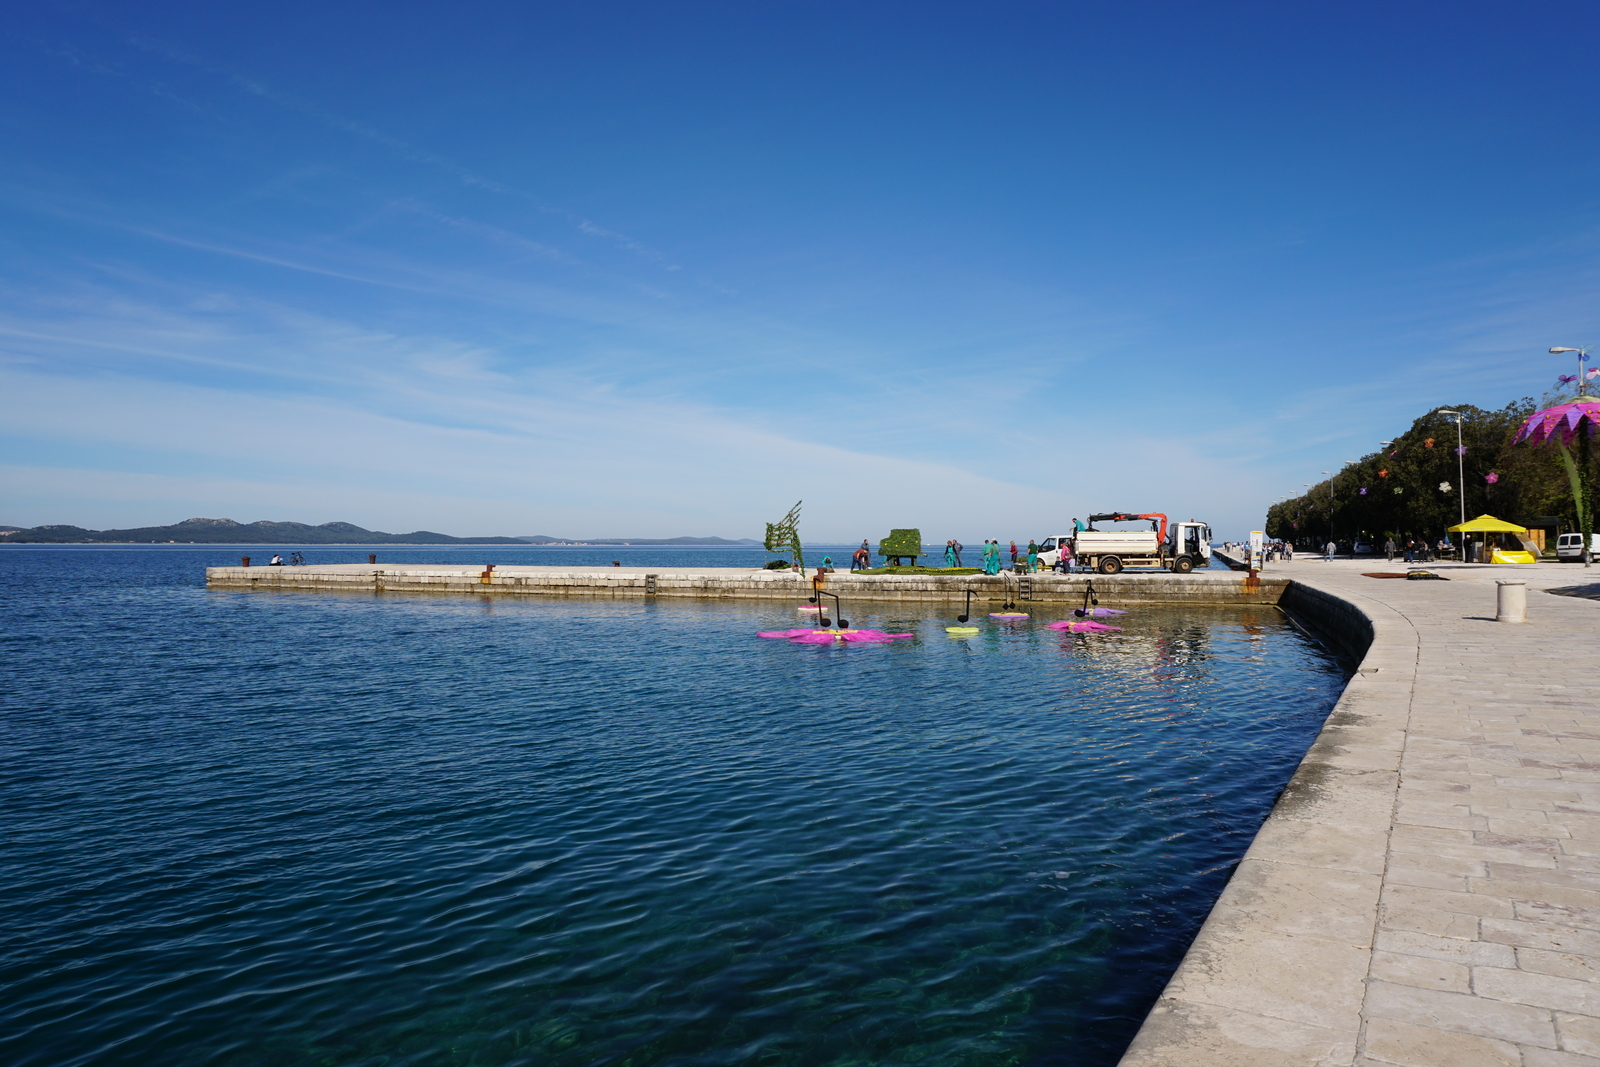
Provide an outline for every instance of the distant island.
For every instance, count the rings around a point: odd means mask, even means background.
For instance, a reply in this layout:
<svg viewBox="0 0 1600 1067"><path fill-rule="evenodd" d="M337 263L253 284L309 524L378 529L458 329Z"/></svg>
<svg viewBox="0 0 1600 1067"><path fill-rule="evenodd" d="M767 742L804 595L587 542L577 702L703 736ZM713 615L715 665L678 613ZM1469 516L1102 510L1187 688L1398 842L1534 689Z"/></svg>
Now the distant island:
<svg viewBox="0 0 1600 1067"><path fill-rule="evenodd" d="M394 534L368 530L350 523L332 522L316 526L295 522L260 521L244 524L228 519L192 518L173 525L115 530L90 530L70 525L48 525L26 529L0 530L0 543L185 543L208 544L487 544L520 545L527 542L515 537L457 537L428 531Z"/></svg>
<svg viewBox="0 0 1600 1067"><path fill-rule="evenodd" d="M343 521L315 525L293 522L258 521L246 524L230 519L193 518L171 525L128 529L92 530L72 525L47 525L30 528L0 526L0 543L143 544L183 543L206 544L268 544L549 545L641 546L696 545L745 547L763 544L751 539L730 540L716 537L679 537L666 539L614 538L569 539L538 535L519 537L459 537L428 531L394 534L370 530Z"/></svg>

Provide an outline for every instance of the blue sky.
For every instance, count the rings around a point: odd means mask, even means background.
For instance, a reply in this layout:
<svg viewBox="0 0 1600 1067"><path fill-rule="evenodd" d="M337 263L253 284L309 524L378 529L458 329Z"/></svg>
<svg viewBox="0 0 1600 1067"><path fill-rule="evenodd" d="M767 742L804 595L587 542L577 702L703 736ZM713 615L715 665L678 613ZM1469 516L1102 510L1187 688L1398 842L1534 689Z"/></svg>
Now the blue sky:
<svg viewBox="0 0 1600 1067"><path fill-rule="evenodd" d="M0 522L129 526L207 515L487 534L754 536L802 497L807 539L880 538L894 525L971 542L1049 533L1077 514L1126 508L1205 518L1227 537L1259 524L1268 502L1367 452L1432 406L1537 396L1569 367L1544 349L1594 341L1600 233L1594 4L433 4L42 3L9 5L0 44Z"/></svg>

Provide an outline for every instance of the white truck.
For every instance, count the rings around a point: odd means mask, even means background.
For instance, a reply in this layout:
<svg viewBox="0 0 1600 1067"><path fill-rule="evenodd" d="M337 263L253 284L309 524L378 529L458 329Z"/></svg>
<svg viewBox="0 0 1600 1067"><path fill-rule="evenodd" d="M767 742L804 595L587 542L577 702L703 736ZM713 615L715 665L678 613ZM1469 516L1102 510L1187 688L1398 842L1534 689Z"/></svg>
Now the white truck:
<svg viewBox="0 0 1600 1067"><path fill-rule="evenodd" d="M1070 545L1075 566L1086 566L1105 575L1117 574L1128 567L1158 567L1182 574L1199 567L1209 567L1211 558L1211 531L1207 524L1196 521L1169 523L1165 513L1118 513L1091 514L1088 529L1047 538L1039 545L1041 563L1053 568L1061 556L1060 547L1064 542ZM1150 521L1150 530L1095 530L1096 522L1142 521Z"/></svg>

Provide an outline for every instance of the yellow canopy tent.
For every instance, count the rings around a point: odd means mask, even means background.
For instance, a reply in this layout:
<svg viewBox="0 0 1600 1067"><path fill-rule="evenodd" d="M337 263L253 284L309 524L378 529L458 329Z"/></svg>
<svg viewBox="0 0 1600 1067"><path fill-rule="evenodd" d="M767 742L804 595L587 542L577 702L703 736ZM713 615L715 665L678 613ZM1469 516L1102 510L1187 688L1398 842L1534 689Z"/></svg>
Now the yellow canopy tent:
<svg viewBox="0 0 1600 1067"><path fill-rule="evenodd" d="M1481 515L1471 520L1448 528L1451 533L1479 533L1483 534L1502 533L1527 534L1527 528L1487 515ZM1488 562L1499 564L1529 564L1537 562L1537 558L1531 553L1525 550L1507 550L1497 547L1492 549Z"/></svg>
<svg viewBox="0 0 1600 1067"><path fill-rule="evenodd" d="M1488 533L1527 533L1527 528L1501 520L1489 515L1481 515L1471 520L1448 528L1449 532Z"/></svg>

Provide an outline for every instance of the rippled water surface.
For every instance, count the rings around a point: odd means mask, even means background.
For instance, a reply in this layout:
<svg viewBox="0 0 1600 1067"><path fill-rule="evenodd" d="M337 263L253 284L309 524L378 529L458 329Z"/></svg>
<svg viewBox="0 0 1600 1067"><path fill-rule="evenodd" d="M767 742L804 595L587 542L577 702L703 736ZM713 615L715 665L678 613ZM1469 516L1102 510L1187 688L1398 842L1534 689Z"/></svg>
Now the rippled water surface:
<svg viewBox="0 0 1600 1067"><path fill-rule="evenodd" d="M202 566L237 561L238 547L0 548L5 681L1 727L0 1061L11 1064L442 1065L1113 1064L1336 698L1345 671L1272 609L1135 609L1119 634L1061 636L1030 622L952 638L949 618L923 607L847 605L852 623L917 634L893 646L801 647L754 637L797 618L786 606L205 592ZM520 549L384 549L383 561L527 560ZM655 565L732 562L665 550L633 557ZM312 563L357 554L308 548Z"/></svg>

